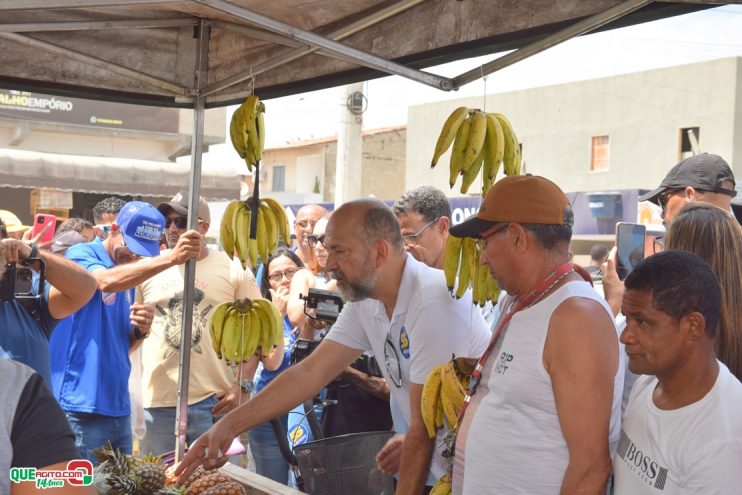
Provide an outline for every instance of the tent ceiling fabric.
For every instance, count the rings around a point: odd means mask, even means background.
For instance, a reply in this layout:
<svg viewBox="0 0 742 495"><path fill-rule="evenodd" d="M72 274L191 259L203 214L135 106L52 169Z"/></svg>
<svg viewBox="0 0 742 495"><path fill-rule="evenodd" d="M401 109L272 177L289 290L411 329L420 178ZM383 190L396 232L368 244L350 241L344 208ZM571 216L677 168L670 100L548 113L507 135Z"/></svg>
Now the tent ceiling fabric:
<svg viewBox="0 0 742 495"><path fill-rule="evenodd" d="M149 196L170 196L181 190L188 189L190 166L182 163L160 162L119 158L67 155L0 148L0 187L47 188L85 192ZM210 199L234 199L240 193L240 179L232 166L205 169L201 177L201 195Z"/></svg>
<svg viewBox="0 0 742 495"><path fill-rule="evenodd" d="M509 0L173 0L157 2L150 0L5 0L0 3L0 86L92 98L159 105L193 107L193 80L196 46L194 30L199 19L210 19L209 68L205 94L208 107L237 102L250 93L254 74L255 90L263 99L383 76L381 67L370 68L348 60L347 55L327 52L329 45L311 53L303 35L320 36L329 43L337 38L345 47L404 65L407 70L457 59L515 48L623 3L619 0L525 0L518 2ZM706 2L688 1L651 3L608 27L678 14L707 7ZM288 32L279 35L242 18L246 13L288 25ZM244 79L223 89L222 82Z"/></svg>

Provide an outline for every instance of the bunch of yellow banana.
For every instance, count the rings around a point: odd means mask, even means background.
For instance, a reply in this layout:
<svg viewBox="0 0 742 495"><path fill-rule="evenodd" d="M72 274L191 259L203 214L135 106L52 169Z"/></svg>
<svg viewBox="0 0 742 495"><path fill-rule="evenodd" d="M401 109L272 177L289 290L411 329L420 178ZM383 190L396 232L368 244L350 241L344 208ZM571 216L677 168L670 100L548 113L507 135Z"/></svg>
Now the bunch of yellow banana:
<svg viewBox="0 0 742 495"><path fill-rule="evenodd" d="M265 106L256 95L251 95L246 100L233 114L230 123L230 138L233 146L241 158L244 159L249 170L252 171L252 167L261 159L265 141L265 128L263 115L265 111Z"/></svg>
<svg viewBox="0 0 742 495"><path fill-rule="evenodd" d="M458 299L463 297L468 288L472 286L472 302L481 306L488 300L495 304L500 294L500 289L490 273L487 265L482 263L482 245L473 238L458 238L449 234L444 253L444 272L447 286L452 295Z"/></svg>
<svg viewBox="0 0 742 495"><path fill-rule="evenodd" d="M441 477L435 484L429 493L429 495L450 495L452 492L452 485L451 480L448 474Z"/></svg>
<svg viewBox="0 0 742 495"><path fill-rule="evenodd" d="M421 401L421 413L430 439L436 438L436 431L444 427L443 418L447 421L448 427L452 429L456 427L459 413L463 405L469 377L461 374L460 375L453 359L448 362L433 368L427 378L423 389Z"/></svg>
<svg viewBox="0 0 742 495"><path fill-rule="evenodd" d="M211 321L210 332L214 351L229 364L236 364L247 361L259 350L264 357L283 340L283 320L278 310L271 301L261 298L222 303L216 307Z"/></svg>
<svg viewBox="0 0 742 495"><path fill-rule="evenodd" d="M256 268L259 256L264 263L270 254L274 252L278 246L280 236L286 245L290 245L290 229L287 215L284 207L276 200L272 198L261 198L259 206L257 224L257 231L254 240L250 235L250 228L252 197L245 202L237 200L230 202L226 208L220 226L220 238L223 248L231 259L236 252L244 268L248 265L248 260L251 267Z"/></svg>
<svg viewBox="0 0 742 495"><path fill-rule="evenodd" d="M521 154L518 140L508 119L500 113L488 113L463 107L459 107L452 112L444 124L436 144L430 168L435 167L440 157L453 145L450 158L449 173L449 184L452 189L458 176L462 175L461 193L465 194L478 175L482 170L482 190L483 196L494 182L497 173L502 163L506 175L519 175L521 166Z"/></svg>

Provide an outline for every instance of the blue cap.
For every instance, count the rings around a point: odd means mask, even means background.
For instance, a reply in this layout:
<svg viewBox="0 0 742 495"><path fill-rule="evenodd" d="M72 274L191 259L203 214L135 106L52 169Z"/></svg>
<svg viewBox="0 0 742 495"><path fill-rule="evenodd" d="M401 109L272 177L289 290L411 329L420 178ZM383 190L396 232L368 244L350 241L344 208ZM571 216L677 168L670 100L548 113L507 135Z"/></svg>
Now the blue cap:
<svg viewBox="0 0 742 495"><path fill-rule="evenodd" d="M160 251L160 239L165 227L165 220L162 214L153 206L147 203L139 201L132 201L125 204L120 211L116 219L116 223L123 234L126 246L132 253L142 256L157 256Z"/></svg>

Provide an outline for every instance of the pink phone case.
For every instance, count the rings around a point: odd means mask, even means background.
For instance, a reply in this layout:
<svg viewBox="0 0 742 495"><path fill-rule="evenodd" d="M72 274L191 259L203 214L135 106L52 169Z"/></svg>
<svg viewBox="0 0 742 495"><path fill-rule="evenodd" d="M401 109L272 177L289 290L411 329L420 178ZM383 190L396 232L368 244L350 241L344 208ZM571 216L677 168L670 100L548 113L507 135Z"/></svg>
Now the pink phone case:
<svg viewBox="0 0 742 495"><path fill-rule="evenodd" d="M36 237L39 233L43 231L48 224L52 224L44 233L38 241L40 243L50 242L53 239L55 232L56 217L54 215L42 214L35 215L33 229L32 237Z"/></svg>

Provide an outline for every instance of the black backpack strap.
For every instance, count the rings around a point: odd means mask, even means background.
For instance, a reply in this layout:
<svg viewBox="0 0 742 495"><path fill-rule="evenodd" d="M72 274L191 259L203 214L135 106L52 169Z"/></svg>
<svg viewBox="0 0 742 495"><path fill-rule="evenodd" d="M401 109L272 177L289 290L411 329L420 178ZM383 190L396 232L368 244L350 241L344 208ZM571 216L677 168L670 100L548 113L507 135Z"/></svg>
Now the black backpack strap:
<svg viewBox="0 0 742 495"><path fill-rule="evenodd" d="M44 332L48 339L50 337L50 333L48 324L46 320L43 316L41 305L41 298L17 298L16 300L23 308L37 323Z"/></svg>

